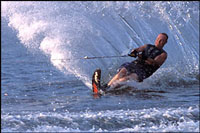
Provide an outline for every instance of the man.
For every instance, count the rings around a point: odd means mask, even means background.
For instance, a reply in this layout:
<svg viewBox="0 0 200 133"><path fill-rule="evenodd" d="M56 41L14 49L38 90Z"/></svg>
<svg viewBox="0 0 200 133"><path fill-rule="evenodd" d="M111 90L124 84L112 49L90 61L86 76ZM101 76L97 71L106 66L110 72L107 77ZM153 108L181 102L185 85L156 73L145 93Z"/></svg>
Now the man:
<svg viewBox="0 0 200 133"><path fill-rule="evenodd" d="M134 80L138 82L142 82L145 79L149 77L164 63L167 58L167 54L163 49L164 45L166 44L168 39L168 35L165 33L160 33L157 37L155 41L155 45L147 44L144 45L138 48L132 50L130 56L134 57L138 57L137 59L131 62L127 62L121 65L121 66L119 69L117 74L109 81L107 85L104 85L104 87L110 87L115 86L120 82L126 81L129 80ZM93 92L99 93L97 88L95 92L93 87Z"/></svg>

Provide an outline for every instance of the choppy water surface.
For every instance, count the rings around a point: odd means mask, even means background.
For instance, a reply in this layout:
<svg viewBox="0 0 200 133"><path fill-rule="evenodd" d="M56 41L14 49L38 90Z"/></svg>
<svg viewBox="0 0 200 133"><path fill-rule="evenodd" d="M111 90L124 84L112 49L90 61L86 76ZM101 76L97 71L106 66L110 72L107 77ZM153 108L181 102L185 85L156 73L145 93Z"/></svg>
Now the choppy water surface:
<svg viewBox="0 0 200 133"><path fill-rule="evenodd" d="M199 132L199 18L199 2L1 2L2 6L1 22L2 28L1 53L1 91L1 132L23 132L27 131L32 132L74 132L85 131L89 132L98 131L102 132L106 131L129 132L139 131L143 132L150 131L156 132L165 131L176 131ZM96 56L117 56L127 54L133 48L149 43L153 44L156 37L160 32L165 32L170 36L167 44L164 49L168 52L168 58L164 65L153 75L142 83L128 82L126 83L135 88L130 91L126 89L121 93L111 93L97 99L94 98L91 91L91 79L93 71L97 68L101 68L103 82L107 82L112 76L116 72L116 68L125 62L135 60L130 57L87 60L75 60L78 58L87 56L91 57Z"/></svg>

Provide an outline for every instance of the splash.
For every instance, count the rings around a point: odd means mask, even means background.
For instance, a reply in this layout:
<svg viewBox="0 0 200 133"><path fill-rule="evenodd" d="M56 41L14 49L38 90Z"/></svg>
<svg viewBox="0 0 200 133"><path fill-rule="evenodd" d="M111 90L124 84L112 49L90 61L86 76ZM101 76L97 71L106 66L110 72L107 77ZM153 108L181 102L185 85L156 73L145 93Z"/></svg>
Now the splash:
<svg viewBox="0 0 200 133"><path fill-rule="evenodd" d="M109 80L108 73L116 68L123 62L134 60L131 58L119 58L90 60L74 60L79 57L92 56L125 55L133 48L149 43L153 43L157 35L162 32L166 32L169 36L168 43L164 49L168 52L168 58L160 71L165 74L176 71L180 75L186 75L189 73L198 73L199 67L199 31L199 3L197 2L79 2L2 2L2 17L7 20L10 27L17 31L17 36L23 45L29 49L39 50L48 57L54 66L64 73L72 73L83 81L90 88L91 76L96 67L102 69L105 80ZM65 61L70 58L73 61Z"/></svg>
<svg viewBox="0 0 200 133"><path fill-rule="evenodd" d="M2 119L3 123L10 123L6 124L12 127L5 127L5 124L2 125L2 131L8 132L15 131L19 131L23 132L27 131L32 132L36 132L40 131L45 132L53 131L55 132L59 131L70 132L78 132L82 131L87 132L99 132L104 131L109 132L107 131L116 132L136 132L140 131L163 132L177 131L178 132L182 131L191 132L191 131L195 132L199 132L199 120L198 122L199 114L199 106L189 106L191 107L167 108L153 108L137 110L109 110L93 112L89 111L75 113L67 112L69 111L63 112L36 112L32 113L28 112L23 112L23 115L14 114L10 113L2 113Z"/></svg>

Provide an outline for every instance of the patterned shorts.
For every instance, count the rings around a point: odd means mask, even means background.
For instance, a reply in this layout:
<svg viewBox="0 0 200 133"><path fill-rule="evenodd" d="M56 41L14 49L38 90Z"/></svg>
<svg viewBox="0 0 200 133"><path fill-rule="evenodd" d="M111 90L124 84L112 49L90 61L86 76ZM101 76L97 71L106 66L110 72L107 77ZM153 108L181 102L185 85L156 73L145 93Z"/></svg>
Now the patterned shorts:
<svg viewBox="0 0 200 133"><path fill-rule="evenodd" d="M145 66L144 63L139 62L139 61L136 60L132 62L127 62L123 64L119 67L118 72L123 68L127 68L126 69L128 73L128 75L132 74L133 73L137 74L139 79L139 81L144 81L142 80L150 76L148 74L145 70Z"/></svg>

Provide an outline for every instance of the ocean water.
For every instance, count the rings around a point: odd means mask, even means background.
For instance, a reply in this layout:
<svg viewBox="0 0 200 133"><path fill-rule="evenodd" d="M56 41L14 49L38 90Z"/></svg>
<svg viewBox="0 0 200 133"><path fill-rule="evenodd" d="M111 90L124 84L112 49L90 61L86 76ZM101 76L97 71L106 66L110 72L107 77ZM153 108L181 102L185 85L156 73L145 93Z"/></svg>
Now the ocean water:
<svg viewBox="0 0 200 133"><path fill-rule="evenodd" d="M98 2L82 2L78 1L74 2L33 2L1 2L1 94L1 131L6 132L113 132L199 132L199 59L199 2ZM130 57L114 58L99 58L88 60L83 58L86 56L90 57L113 56L121 56L129 53L131 49L149 43L153 44L158 34L163 32L167 33L169 36L168 42L164 48L168 55L166 62L149 78L140 83L129 81L125 83L133 87L133 90L122 93L108 94L99 98L93 97L91 87L91 80L93 71L97 68L102 68L102 82L108 82L115 73L117 68L123 63L135 59Z"/></svg>

